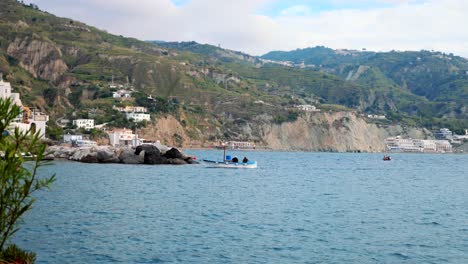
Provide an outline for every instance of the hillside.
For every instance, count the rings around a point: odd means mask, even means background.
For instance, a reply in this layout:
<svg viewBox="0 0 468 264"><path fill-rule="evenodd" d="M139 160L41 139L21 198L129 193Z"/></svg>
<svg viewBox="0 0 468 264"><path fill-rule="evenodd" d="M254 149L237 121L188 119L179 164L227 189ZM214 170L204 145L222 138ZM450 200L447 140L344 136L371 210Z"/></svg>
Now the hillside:
<svg viewBox="0 0 468 264"><path fill-rule="evenodd" d="M198 54L203 55L205 59L212 61L217 61L225 63L237 63L253 65L261 65L262 63L258 57L252 56L242 52L225 49L211 45L207 44L201 44L194 41L186 42L175 42L153 41L148 41L148 42L164 48L176 50L181 51L186 51Z"/></svg>
<svg viewBox="0 0 468 264"><path fill-rule="evenodd" d="M383 92L385 97L396 103L396 109L411 118L415 116L425 120L419 123L428 127L447 124L461 132L462 127L467 125L468 115L466 108L468 101L468 60L452 54L446 54L439 52L422 51L414 52L410 51L404 52L377 52L342 50L335 50L323 47L300 49L288 52L271 52L262 56L263 59L282 61L290 61L297 65L303 64L307 67L339 76L342 80L370 87L377 91Z"/></svg>
<svg viewBox="0 0 468 264"><path fill-rule="evenodd" d="M397 122L412 126L422 125L429 127L448 126L455 129L467 127L466 112L459 107L466 100L451 91L466 92L463 79L454 79L441 85L440 91L446 91L432 97L414 91L401 83L412 84L417 80L399 79L397 63L389 64L388 69L377 63L376 54L368 53L368 61L374 58L375 62L365 67L352 58L346 63L336 63L331 59L330 66L298 68L279 65L246 54L196 42L146 42L114 35L77 21L58 17L42 11L36 6L22 4L14 0L2 0L0 4L0 72L20 92L25 103L39 108L51 115L49 137L58 138L63 131L55 123L62 120L80 118L94 118L98 124L105 123L114 127L139 127L147 139L163 139L179 145L204 144L222 139L248 140L269 145L264 128L296 121L305 114L292 108L298 104L312 104L327 112L345 111L387 114L389 118L385 125ZM132 105L148 107L152 115L152 122L135 125L114 109L113 105L118 106ZM131 100L121 101L113 98L110 83L131 87L135 91ZM443 103L437 102L438 98L445 98ZM393 76L386 72L395 69ZM320 131L327 131L327 125ZM326 53L321 60L326 61Z"/></svg>
<svg viewBox="0 0 468 264"><path fill-rule="evenodd" d="M139 40L112 35L77 21L57 17L41 11L36 6L27 6L12 0L0 1L0 70L4 76L22 95L25 103L38 107L52 115L52 119L65 118L88 117L91 109L98 109L99 114L96 118L98 122L105 122L119 126L131 126L112 110L112 104L131 104L148 106L144 99L150 95L157 98L158 107L152 107L154 116L171 114L179 117L179 121L183 121L194 138L203 134L202 129L208 127L210 131L221 126L222 119L248 119L265 111L270 111L286 117L288 113L282 108L275 109L274 105L280 105L281 100L261 91L235 73L211 63L208 59L196 54L182 51L171 51ZM134 102L116 102L111 96L109 85L112 79L117 83L130 85L137 91ZM259 99L266 101L269 105L257 105L252 102ZM229 131L230 124L223 124ZM180 119L183 115L187 120Z"/></svg>

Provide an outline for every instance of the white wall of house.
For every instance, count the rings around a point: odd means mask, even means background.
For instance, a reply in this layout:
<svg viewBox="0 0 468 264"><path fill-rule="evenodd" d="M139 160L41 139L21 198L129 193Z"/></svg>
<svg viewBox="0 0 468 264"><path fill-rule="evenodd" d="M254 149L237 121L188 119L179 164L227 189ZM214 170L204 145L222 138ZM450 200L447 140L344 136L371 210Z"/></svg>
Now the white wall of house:
<svg viewBox="0 0 468 264"><path fill-rule="evenodd" d="M83 136L81 135L75 135L67 134L63 136L63 141L66 143L72 143L73 141L77 142L79 140L83 140Z"/></svg>
<svg viewBox="0 0 468 264"><path fill-rule="evenodd" d="M108 133L109 138L110 142L110 145L115 146L137 146L141 144L141 140L139 139L137 134L133 134L132 130L126 129L119 129Z"/></svg>
<svg viewBox="0 0 468 264"><path fill-rule="evenodd" d="M94 119L76 119L78 120L73 120L73 125L75 125L79 128L83 128L87 130L92 129L95 127L94 123Z"/></svg>
<svg viewBox="0 0 468 264"><path fill-rule="evenodd" d="M126 118L129 119L133 119L135 123L136 122L141 122L145 120L148 121L150 121L150 114L140 113L130 112L132 113L126 113Z"/></svg>

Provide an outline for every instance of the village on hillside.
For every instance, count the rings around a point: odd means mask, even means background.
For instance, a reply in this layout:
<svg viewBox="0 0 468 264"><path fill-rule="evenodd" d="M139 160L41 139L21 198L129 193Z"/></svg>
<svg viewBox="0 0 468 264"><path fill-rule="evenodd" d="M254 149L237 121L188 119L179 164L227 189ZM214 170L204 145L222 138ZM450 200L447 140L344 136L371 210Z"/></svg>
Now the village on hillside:
<svg viewBox="0 0 468 264"><path fill-rule="evenodd" d="M62 144L76 147L97 146L98 142L91 140L88 132L92 130L98 130L103 132L107 135L108 141L108 145L115 147L135 147L144 144L162 144L158 139L149 140L142 138L136 133L136 129L125 128L109 127L105 124L96 124L95 120L91 118L79 118L72 120L62 119L56 123L64 128L72 124L73 128L63 135L61 142L54 142L59 145ZM385 138L386 151L391 152L436 153L453 153L454 147L462 144L468 141L468 128L465 132L465 135L457 135L445 127L433 132L435 139L420 139L404 138L400 136ZM12 92L12 88L10 83L3 80L0 74L0 98L5 99L10 99L17 105L21 107L22 113L11 126L19 128L22 132L31 129L34 131L40 131L41 138L46 139L46 133L47 123L50 117L34 108L22 104L20 94ZM146 107L138 106L129 106L121 107L113 105L112 109L124 114L129 121L136 123L151 121L151 115ZM132 99L133 87L126 85L116 84L112 81L108 86L114 90L112 97L117 101ZM256 144L248 141L232 141L220 141L211 147L219 148L238 149L256 149ZM293 108L305 112L321 112L315 106L309 105L294 105ZM369 119L380 120L385 120L385 115L377 115L369 114L364 117Z"/></svg>

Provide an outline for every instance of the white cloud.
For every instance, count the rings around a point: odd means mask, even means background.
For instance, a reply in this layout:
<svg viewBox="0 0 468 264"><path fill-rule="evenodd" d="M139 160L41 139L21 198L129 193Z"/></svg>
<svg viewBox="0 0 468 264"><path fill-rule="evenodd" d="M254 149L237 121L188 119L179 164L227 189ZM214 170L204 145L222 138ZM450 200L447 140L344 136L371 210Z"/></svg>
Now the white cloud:
<svg viewBox="0 0 468 264"><path fill-rule="evenodd" d="M301 16L310 15L311 11L309 7L305 5L296 5L287 8L282 11L281 12L281 16Z"/></svg>
<svg viewBox="0 0 468 264"><path fill-rule="evenodd" d="M256 11L273 0L240 0L236 1L220 0L192 0L186 4L179 6L174 5L170 0L141 0L137 2L128 0L77 0L73 1L51 0L32 0L42 8L61 16L70 17L107 30L112 33L146 39L185 41L193 40L204 43L220 44L224 47L259 55L272 50L286 50L321 45L337 48L380 50L418 50L422 49L437 50L468 56L468 33L463 27L468 23L468 1L458 0L428 0L424 2L420 0L355 0L355 2L369 3L371 2L392 3L391 7L360 10L356 9L326 11L316 14L310 13L307 6L294 6L284 10L279 16L273 17L258 15ZM337 4L343 0L330 0Z"/></svg>

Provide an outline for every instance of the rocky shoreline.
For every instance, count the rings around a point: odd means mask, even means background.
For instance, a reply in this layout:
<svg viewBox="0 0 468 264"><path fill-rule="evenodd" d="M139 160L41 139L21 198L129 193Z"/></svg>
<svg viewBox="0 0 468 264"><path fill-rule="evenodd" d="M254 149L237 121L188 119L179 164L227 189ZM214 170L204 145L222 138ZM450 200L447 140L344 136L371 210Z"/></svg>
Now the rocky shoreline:
<svg viewBox="0 0 468 264"><path fill-rule="evenodd" d="M140 145L135 148L127 147L98 146L82 147L58 146L50 146L47 150L48 154L46 158L49 159L64 159L86 163L109 163L132 164L148 164L157 165L170 164L175 165L194 164L198 164L194 157L189 156L180 151L176 148L172 148L162 145Z"/></svg>

